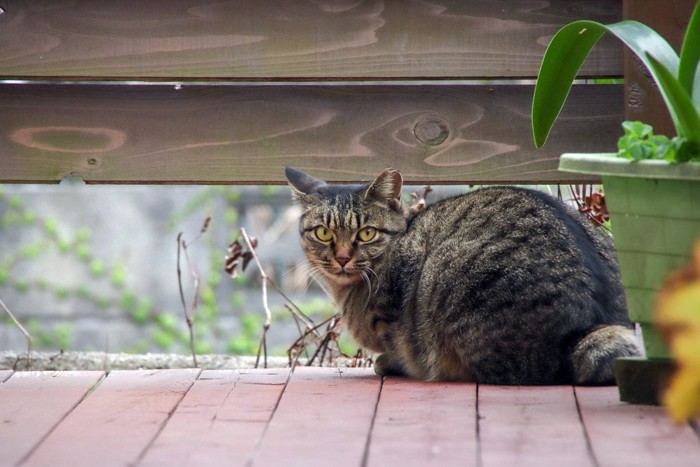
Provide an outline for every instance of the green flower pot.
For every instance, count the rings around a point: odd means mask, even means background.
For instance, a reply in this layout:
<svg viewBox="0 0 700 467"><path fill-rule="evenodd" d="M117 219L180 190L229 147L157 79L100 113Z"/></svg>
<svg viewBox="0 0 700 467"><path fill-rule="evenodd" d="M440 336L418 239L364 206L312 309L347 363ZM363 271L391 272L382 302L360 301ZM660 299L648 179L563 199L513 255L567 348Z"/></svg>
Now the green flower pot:
<svg viewBox="0 0 700 467"><path fill-rule="evenodd" d="M693 243L700 237L700 163L669 164L663 161L631 161L614 157L614 154L563 154L560 160L559 170L570 172L600 175L603 182L607 207L611 217L611 224L631 319L641 325L647 359L632 359L616 363L616 372L622 400L638 403L658 403L658 392L672 369L672 362L667 348L654 324L655 297L669 273L690 261Z"/></svg>

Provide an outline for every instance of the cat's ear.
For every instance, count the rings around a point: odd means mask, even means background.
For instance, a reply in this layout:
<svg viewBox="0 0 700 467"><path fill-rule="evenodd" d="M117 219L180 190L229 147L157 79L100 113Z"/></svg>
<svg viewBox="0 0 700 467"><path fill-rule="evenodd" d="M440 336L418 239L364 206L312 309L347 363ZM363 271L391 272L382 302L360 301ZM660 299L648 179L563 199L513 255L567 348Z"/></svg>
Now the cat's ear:
<svg viewBox="0 0 700 467"><path fill-rule="evenodd" d="M292 192L293 200L304 202L308 199L308 195L312 194L320 187L327 184L323 181L315 178L305 173L289 167L285 167L285 174Z"/></svg>
<svg viewBox="0 0 700 467"><path fill-rule="evenodd" d="M373 182L369 185L364 194L365 198L373 198L386 201L390 207L397 210L401 209L401 192L403 181L399 171L389 168L382 171Z"/></svg>

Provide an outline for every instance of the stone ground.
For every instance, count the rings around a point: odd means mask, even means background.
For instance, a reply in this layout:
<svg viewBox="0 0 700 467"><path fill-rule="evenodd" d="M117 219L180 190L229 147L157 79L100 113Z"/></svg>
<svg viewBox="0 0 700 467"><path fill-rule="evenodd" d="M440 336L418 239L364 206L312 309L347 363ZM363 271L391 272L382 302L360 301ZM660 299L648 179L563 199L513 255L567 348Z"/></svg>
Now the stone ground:
<svg viewBox="0 0 700 467"><path fill-rule="evenodd" d="M0 353L0 369L12 369L25 371L48 371L99 370L103 371L120 370L151 369L181 369L193 367L192 357L188 355L170 354L135 354L91 352L66 352L60 353L32 352L28 363L26 352L20 352L5 351ZM252 356L213 355L197 355L198 367L202 369L247 369L254 368L256 357ZM285 368L288 364L288 359L284 357L268 357L267 366L271 368ZM348 366L349 360L335 360L341 366ZM260 363L262 367L262 358Z"/></svg>

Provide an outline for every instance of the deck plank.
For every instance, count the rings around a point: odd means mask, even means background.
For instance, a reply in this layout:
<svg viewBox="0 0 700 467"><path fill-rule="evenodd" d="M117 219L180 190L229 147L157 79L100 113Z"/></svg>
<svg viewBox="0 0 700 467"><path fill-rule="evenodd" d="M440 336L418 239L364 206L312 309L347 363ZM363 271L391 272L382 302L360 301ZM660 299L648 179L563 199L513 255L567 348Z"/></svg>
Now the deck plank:
<svg viewBox="0 0 700 467"><path fill-rule="evenodd" d="M433 465L437 466L454 465L468 466L477 464L476 407L476 384L444 383L413 381L402 378L387 378L383 385L373 428L368 460L368 466Z"/></svg>
<svg viewBox="0 0 700 467"><path fill-rule="evenodd" d="M495 386L480 385L478 391L478 403L480 454L483 466L540 466L544 465L589 466L595 465L589 455L583 428L580 421L572 388L568 386L541 387Z"/></svg>
<svg viewBox="0 0 700 467"><path fill-rule="evenodd" d="M100 371L83 371L79 372L16 372L0 386L0 464L5 465L16 465L74 408L85 395L105 374ZM11 372L0 371L0 382L4 375Z"/></svg>
<svg viewBox="0 0 700 467"><path fill-rule="evenodd" d="M186 370L112 371L101 385L59 424L28 459L26 465L69 465L73 466L118 465L133 465L160 429L199 374L200 370L190 369Z"/></svg>
<svg viewBox="0 0 700 467"><path fill-rule="evenodd" d="M700 465L700 443L689 425L674 425L662 407L641 405L633 405L620 402L617 388L577 388L576 395L581 411L581 416L589 436L592 449L601 467L610 466L620 467L627 466L643 467L667 465L676 467L695 466Z"/></svg>
<svg viewBox="0 0 700 467"><path fill-rule="evenodd" d="M361 466L381 386L381 380L371 369L333 368L311 368L303 367L295 369L269 425L253 463L254 466L330 466L337 467L350 466Z"/></svg>
<svg viewBox="0 0 700 467"><path fill-rule="evenodd" d="M161 433L138 465L186 465L227 466L244 465L258 443L279 399L289 375L289 369L272 369L268 370L218 370L204 371L188 392Z"/></svg>

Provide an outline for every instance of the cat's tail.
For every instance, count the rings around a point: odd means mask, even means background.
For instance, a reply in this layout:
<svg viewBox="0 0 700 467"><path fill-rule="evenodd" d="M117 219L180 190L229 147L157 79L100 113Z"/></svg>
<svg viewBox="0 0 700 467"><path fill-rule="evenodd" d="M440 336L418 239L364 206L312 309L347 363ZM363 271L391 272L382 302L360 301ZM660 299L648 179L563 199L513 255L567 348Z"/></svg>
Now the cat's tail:
<svg viewBox="0 0 700 467"><path fill-rule="evenodd" d="M639 344L633 330L621 325L602 325L592 329L572 346L569 356L574 384L580 385L606 385L615 383L613 368L613 363L615 359L623 357L634 357L642 355Z"/></svg>

